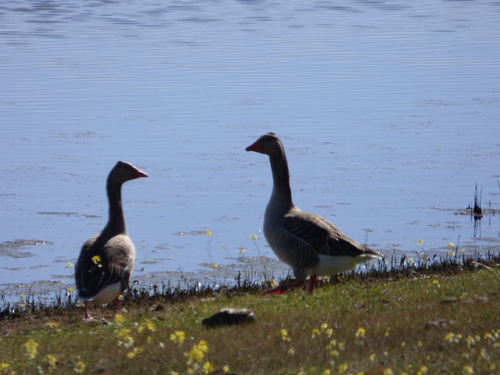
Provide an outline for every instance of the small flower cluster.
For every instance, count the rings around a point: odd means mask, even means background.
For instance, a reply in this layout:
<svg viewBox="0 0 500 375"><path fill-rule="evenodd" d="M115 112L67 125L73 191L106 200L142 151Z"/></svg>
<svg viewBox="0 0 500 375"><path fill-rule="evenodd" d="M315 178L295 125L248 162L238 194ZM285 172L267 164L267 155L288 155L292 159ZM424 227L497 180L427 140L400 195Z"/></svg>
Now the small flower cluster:
<svg viewBox="0 0 500 375"><path fill-rule="evenodd" d="M186 336L185 332L181 331L176 331L170 335L170 340L177 343L181 344L185 341L186 337Z"/></svg>
<svg viewBox="0 0 500 375"><path fill-rule="evenodd" d="M212 365L209 361L204 362L205 356L208 352L208 345L203 339L199 343L194 345L190 351L186 354L188 358L187 362L188 366L187 373L192 374L197 373L201 368L201 372L205 374L211 374L214 370Z"/></svg>
<svg viewBox="0 0 500 375"><path fill-rule="evenodd" d="M329 338L332 337L333 333L333 329L328 327L328 325L327 323L323 323L320 328L321 329L313 329L312 332L312 338L314 338L320 335L325 335Z"/></svg>
<svg viewBox="0 0 500 375"><path fill-rule="evenodd" d="M118 342L118 346L124 347L125 348L129 348L133 346L135 340L134 339L131 335L131 330L125 328L121 328L117 333Z"/></svg>
<svg viewBox="0 0 500 375"><path fill-rule="evenodd" d="M27 352L27 354L30 359L34 359L39 353L38 349L39 345L40 344L33 339L30 339L24 344Z"/></svg>
<svg viewBox="0 0 500 375"><path fill-rule="evenodd" d="M445 337L444 339L448 342L453 343L459 343L462 338L462 335L460 334L455 334L451 332L449 332Z"/></svg>

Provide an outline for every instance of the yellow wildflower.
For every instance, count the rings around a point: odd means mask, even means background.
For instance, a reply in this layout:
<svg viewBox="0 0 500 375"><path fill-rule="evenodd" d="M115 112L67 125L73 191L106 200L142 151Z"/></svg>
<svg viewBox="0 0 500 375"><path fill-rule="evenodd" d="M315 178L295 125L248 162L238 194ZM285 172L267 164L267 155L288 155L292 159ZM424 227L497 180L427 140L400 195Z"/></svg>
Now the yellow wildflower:
<svg viewBox="0 0 500 375"><path fill-rule="evenodd" d="M470 375L474 373L474 371L472 366L465 365L464 367L463 365L463 373L467 375Z"/></svg>
<svg viewBox="0 0 500 375"><path fill-rule="evenodd" d="M394 373L391 368L386 368L388 369L384 369L383 374L386 375L394 375Z"/></svg>
<svg viewBox="0 0 500 375"><path fill-rule="evenodd" d="M7 363L1 362L0 365L0 371L8 368L9 367L11 366Z"/></svg>
<svg viewBox="0 0 500 375"><path fill-rule="evenodd" d="M258 238L257 235L253 234L251 234L249 238L251 239L255 239L254 240Z"/></svg>
<svg viewBox="0 0 500 375"><path fill-rule="evenodd" d="M208 346L206 342L202 340L196 345L194 345L190 352L188 354L188 364L199 363L203 362L205 355L208 351Z"/></svg>
<svg viewBox="0 0 500 375"><path fill-rule="evenodd" d="M374 362L375 358L376 358L376 354L371 354L369 358L370 361L373 362Z"/></svg>
<svg viewBox="0 0 500 375"><path fill-rule="evenodd" d="M472 336L468 336L466 339L467 345L470 347L475 344L475 340Z"/></svg>
<svg viewBox="0 0 500 375"><path fill-rule="evenodd" d="M59 323L57 322L49 322L44 325L49 328L53 328L53 329L58 327L59 325Z"/></svg>
<svg viewBox="0 0 500 375"><path fill-rule="evenodd" d="M38 353L38 348L39 344L33 339L29 339L24 345L25 345L29 358L31 359L35 358Z"/></svg>
<svg viewBox="0 0 500 375"><path fill-rule="evenodd" d="M200 349L201 350L205 353L209 352L208 351L208 344L203 340L201 340L198 345L198 346Z"/></svg>
<svg viewBox="0 0 500 375"><path fill-rule="evenodd" d="M212 232L208 229L206 231L205 229L205 234L208 236L212 236Z"/></svg>
<svg viewBox="0 0 500 375"><path fill-rule="evenodd" d="M119 338L123 338L127 336L131 332L129 331L131 330L127 329L124 328L120 330L117 334L117 335Z"/></svg>
<svg viewBox="0 0 500 375"><path fill-rule="evenodd" d="M450 332L445 336L445 338L444 339L449 342L451 343L452 342L456 342L455 339L456 341L454 333Z"/></svg>
<svg viewBox="0 0 500 375"><path fill-rule="evenodd" d="M156 332L156 328L153 322L149 320L144 322L139 326L138 331L140 333L147 329L148 330L152 332Z"/></svg>
<svg viewBox="0 0 500 375"><path fill-rule="evenodd" d="M288 338L288 333L286 329L281 329L279 333L281 337L282 340L285 341L290 341L290 338Z"/></svg>
<svg viewBox="0 0 500 375"><path fill-rule="evenodd" d="M91 258L91 259L94 263L95 264L100 264L102 260L100 256L98 255L96 255Z"/></svg>
<svg viewBox="0 0 500 375"><path fill-rule="evenodd" d="M176 331L170 335L170 340L178 343L181 344L185 341L186 336L185 332L181 331Z"/></svg>
<svg viewBox="0 0 500 375"><path fill-rule="evenodd" d="M65 268L69 268L73 266L73 264L69 262L69 263L66 264Z"/></svg>
<svg viewBox="0 0 500 375"><path fill-rule="evenodd" d="M451 242L449 242L449 244L448 242L446 246L450 247L454 247L455 245Z"/></svg>
<svg viewBox="0 0 500 375"><path fill-rule="evenodd" d="M425 242L421 239L420 239L417 241L415 242L419 245L421 245Z"/></svg>
<svg viewBox="0 0 500 375"><path fill-rule="evenodd" d="M422 375L427 373L428 371L428 367L426 366L422 366L418 372L417 371L417 375Z"/></svg>
<svg viewBox="0 0 500 375"><path fill-rule="evenodd" d="M321 374L324 375L331 375L331 370L328 369L326 370Z"/></svg>
<svg viewBox="0 0 500 375"><path fill-rule="evenodd" d="M86 366L84 362L80 361L81 362L77 362L77 363L74 370L77 373L81 373L85 372L86 368Z"/></svg>
<svg viewBox="0 0 500 375"><path fill-rule="evenodd" d="M485 349L483 348L480 353L478 358L481 359L489 360L489 357Z"/></svg>
<svg viewBox="0 0 500 375"><path fill-rule="evenodd" d="M313 329L312 332L312 338L314 338L319 334L319 330L317 329Z"/></svg>
<svg viewBox="0 0 500 375"><path fill-rule="evenodd" d="M49 354L45 356L45 361L48 362L49 367L49 371L55 370L57 367L57 358L54 356L50 354Z"/></svg>
<svg viewBox="0 0 500 375"><path fill-rule="evenodd" d="M222 370L224 373L228 373L230 371L229 366L225 365L226 366L223 366Z"/></svg>
<svg viewBox="0 0 500 375"><path fill-rule="evenodd" d="M340 354L340 352L336 350L331 350L330 352L330 356L331 355L335 357L338 357Z"/></svg>
<svg viewBox="0 0 500 375"><path fill-rule="evenodd" d="M344 363L345 364L341 364L339 367L339 373L343 373L347 371L348 367L348 365Z"/></svg>
<svg viewBox="0 0 500 375"><path fill-rule="evenodd" d="M356 337L365 337L365 332L367 331L363 328L359 328L357 332L356 333Z"/></svg>
<svg viewBox="0 0 500 375"><path fill-rule="evenodd" d="M136 357L136 356L144 351L144 349L140 348L134 348L132 352L127 353L127 358L132 359Z"/></svg>
<svg viewBox="0 0 500 375"><path fill-rule="evenodd" d="M488 332L489 333L485 333L483 337L485 339L491 340L494 341L495 339L492 334Z"/></svg>
<svg viewBox="0 0 500 375"><path fill-rule="evenodd" d="M202 368L203 372L203 373L208 374L212 373L214 370L214 368L210 362L205 362Z"/></svg>
<svg viewBox="0 0 500 375"><path fill-rule="evenodd" d="M116 314L114 318L115 322L116 325L120 325L124 324L125 320L125 317L121 314Z"/></svg>
<svg viewBox="0 0 500 375"><path fill-rule="evenodd" d="M134 340L130 334L131 331L128 329L121 329L117 334L118 340L119 338L118 345L127 348L131 347L134 343Z"/></svg>

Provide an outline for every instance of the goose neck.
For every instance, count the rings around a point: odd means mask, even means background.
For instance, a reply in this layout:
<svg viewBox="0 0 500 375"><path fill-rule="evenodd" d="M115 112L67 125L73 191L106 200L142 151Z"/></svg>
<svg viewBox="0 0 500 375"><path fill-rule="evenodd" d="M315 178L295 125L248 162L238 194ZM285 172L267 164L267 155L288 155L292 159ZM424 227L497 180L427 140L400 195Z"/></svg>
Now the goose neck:
<svg viewBox="0 0 500 375"><path fill-rule="evenodd" d="M272 198L276 200L280 200L284 204L288 206L293 206L292 197L290 185L290 181L288 165L286 157L284 152L274 156L270 156L270 162L272 171L273 179L273 191Z"/></svg>
<svg viewBox="0 0 500 375"><path fill-rule="evenodd" d="M105 230L110 230L114 232L119 234L127 232L126 227L124 215L122 206L121 191L122 184L112 180L108 180L107 185L107 191L109 206L109 219L107 224Z"/></svg>

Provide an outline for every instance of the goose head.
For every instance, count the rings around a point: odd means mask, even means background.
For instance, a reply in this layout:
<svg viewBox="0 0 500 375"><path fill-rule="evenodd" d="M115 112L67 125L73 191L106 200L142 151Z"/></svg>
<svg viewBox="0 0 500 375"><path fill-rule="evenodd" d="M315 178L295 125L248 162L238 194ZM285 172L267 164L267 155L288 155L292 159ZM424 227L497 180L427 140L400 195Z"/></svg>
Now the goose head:
<svg viewBox="0 0 500 375"><path fill-rule="evenodd" d="M282 152L283 147L281 142L274 132L270 132L263 135L256 141L251 145L246 148L246 151L252 151L271 156Z"/></svg>
<svg viewBox="0 0 500 375"><path fill-rule="evenodd" d="M110 173L109 178L117 183L122 184L127 181L132 180L138 178L145 177L149 176L147 174L131 164L127 162L119 161L115 166Z"/></svg>

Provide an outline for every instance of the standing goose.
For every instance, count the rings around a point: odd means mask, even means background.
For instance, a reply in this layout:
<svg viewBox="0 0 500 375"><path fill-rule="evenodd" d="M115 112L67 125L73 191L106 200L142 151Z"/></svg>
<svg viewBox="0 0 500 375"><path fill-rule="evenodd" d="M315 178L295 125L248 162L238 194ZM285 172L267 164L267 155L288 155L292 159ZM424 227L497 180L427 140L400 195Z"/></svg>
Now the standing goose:
<svg viewBox="0 0 500 375"><path fill-rule="evenodd" d="M90 319L89 306L107 304L115 300L115 315L118 309L119 303L118 298L128 286L130 276L133 270L135 259L135 248L128 234L123 213L121 197L121 186L127 181L146 176L148 175L129 163L119 161L111 171L107 180L107 193L109 205L109 216L108 223L102 231L85 242L81 250L75 269L75 279L79 299L84 300L85 310L85 319Z"/></svg>
<svg viewBox="0 0 500 375"><path fill-rule="evenodd" d="M304 285L306 277L310 276L309 293L312 293L318 276L329 276L352 269L358 264L373 259L384 259L380 253L364 246L343 234L336 226L320 216L300 210L293 204L289 178L289 170L284 148L280 140L274 133L270 132L261 136L256 142L246 148L246 151L255 151L269 156L273 178L273 188L270 200L265 211L263 231L267 241L280 260L292 267L296 281L291 283L284 283L274 288L266 290L262 294L275 293L283 293L291 288Z"/></svg>

